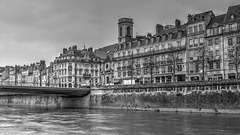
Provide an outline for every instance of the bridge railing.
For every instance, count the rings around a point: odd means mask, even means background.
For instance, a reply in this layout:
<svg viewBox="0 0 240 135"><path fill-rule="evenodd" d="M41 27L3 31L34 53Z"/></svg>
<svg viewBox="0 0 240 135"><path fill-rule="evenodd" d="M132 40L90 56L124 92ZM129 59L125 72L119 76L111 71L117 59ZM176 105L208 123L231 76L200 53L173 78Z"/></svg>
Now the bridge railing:
<svg viewBox="0 0 240 135"><path fill-rule="evenodd" d="M112 90L114 94L115 93L123 93L142 92L157 92L161 91L174 92L183 92L200 91L218 91L225 90L240 91L240 80L216 80L212 81L205 81L189 82L163 83L152 84L142 85L139 84L135 85L123 85L107 86L103 86L98 88L98 89L105 90Z"/></svg>
<svg viewBox="0 0 240 135"><path fill-rule="evenodd" d="M59 87L59 84L50 84L42 83L42 86L40 86L40 83L35 82L37 83L29 82L22 82L8 81L0 81L0 85L13 86L27 86L42 87Z"/></svg>

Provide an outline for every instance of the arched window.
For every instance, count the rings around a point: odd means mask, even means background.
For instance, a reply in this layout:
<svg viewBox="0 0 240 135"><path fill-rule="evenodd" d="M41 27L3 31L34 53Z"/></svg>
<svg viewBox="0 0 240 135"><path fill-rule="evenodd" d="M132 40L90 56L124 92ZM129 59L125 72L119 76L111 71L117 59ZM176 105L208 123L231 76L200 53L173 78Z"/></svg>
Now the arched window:
<svg viewBox="0 0 240 135"><path fill-rule="evenodd" d="M109 77L108 76L106 77L107 83L108 85L109 82Z"/></svg>
<svg viewBox="0 0 240 135"><path fill-rule="evenodd" d="M69 88L72 88L72 83L69 83Z"/></svg>
<svg viewBox="0 0 240 135"><path fill-rule="evenodd" d="M122 36L122 27L120 27L119 30L119 35Z"/></svg>
<svg viewBox="0 0 240 135"><path fill-rule="evenodd" d="M127 35L130 36L131 35L130 32L131 34L131 29L129 25L127 28Z"/></svg>

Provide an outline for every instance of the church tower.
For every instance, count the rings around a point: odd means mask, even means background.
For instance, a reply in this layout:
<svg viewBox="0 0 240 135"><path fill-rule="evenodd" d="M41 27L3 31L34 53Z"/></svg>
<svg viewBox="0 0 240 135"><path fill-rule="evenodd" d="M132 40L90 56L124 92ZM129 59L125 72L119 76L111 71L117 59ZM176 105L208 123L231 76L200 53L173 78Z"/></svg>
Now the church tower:
<svg viewBox="0 0 240 135"><path fill-rule="evenodd" d="M118 25L118 43L120 43L130 40L132 37L133 39L133 19L131 18L121 18L120 20L119 18Z"/></svg>

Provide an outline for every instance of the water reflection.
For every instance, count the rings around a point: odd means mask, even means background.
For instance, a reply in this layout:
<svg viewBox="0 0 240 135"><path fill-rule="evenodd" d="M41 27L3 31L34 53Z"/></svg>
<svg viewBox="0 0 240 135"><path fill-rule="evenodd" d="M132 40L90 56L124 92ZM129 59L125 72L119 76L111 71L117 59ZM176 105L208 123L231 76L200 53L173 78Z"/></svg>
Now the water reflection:
<svg viewBox="0 0 240 135"><path fill-rule="evenodd" d="M225 115L203 114L177 113L142 112L121 110L81 109L48 109L34 108L1 106L0 113L0 134L7 134L5 135L14 134L70 134L112 134L110 135L127 134L131 135L134 134L140 135L157 134L192 134L190 135L199 134L224 134L233 135L240 134L240 128L237 127L240 120L240 115Z"/></svg>

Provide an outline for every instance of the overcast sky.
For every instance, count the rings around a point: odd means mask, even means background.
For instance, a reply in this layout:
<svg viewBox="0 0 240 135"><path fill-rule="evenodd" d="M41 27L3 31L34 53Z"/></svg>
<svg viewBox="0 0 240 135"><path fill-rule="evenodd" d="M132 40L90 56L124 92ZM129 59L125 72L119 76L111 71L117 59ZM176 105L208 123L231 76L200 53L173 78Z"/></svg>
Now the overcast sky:
<svg viewBox="0 0 240 135"><path fill-rule="evenodd" d="M186 22L187 14L193 14L206 11L211 10L217 15L226 13L228 6L240 4L239 0L0 0L0 66L20 64L18 65L28 64L42 60L46 60L47 65L62 52L62 48L76 45L80 48L83 48L85 42L86 47L92 47L95 49L118 42L117 41L117 23L119 18L126 17L134 18L134 33L143 34L150 32L154 34L156 24L173 24L176 18L180 19L183 23Z"/></svg>

